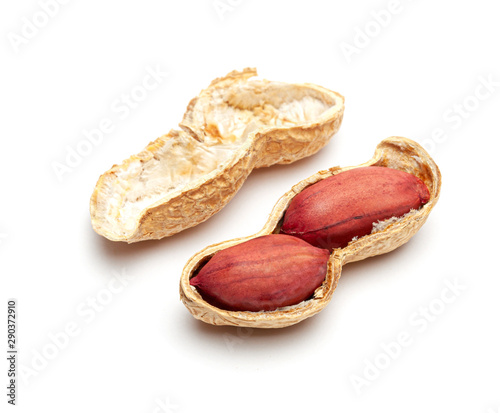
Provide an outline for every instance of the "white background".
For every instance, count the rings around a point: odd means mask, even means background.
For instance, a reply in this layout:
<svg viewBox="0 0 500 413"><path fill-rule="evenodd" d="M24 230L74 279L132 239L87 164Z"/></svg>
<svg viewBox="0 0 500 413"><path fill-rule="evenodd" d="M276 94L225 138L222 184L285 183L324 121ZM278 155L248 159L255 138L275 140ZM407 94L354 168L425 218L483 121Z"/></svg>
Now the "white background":
<svg viewBox="0 0 500 413"><path fill-rule="evenodd" d="M495 1L315 1L213 0L69 1L47 18L37 0L1 3L1 73L0 174L1 346L5 361L7 298L18 299L18 412L297 412L301 411L498 413L500 408L500 368L498 238L498 184L500 75L498 7ZM295 326L273 331L214 327L195 320L179 301L178 284L182 268L191 255L212 243L255 233L261 228L278 198L297 182L324 168L361 164L371 158L378 141L397 134L423 143L437 162L443 175L442 196L423 228L408 244L389 254L346 266L331 303L318 315ZM346 97L345 117L340 131L320 153L293 164L254 171L234 199L218 214L201 225L170 238L130 245L108 241L92 231L88 209L89 199L99 175L178 124L190 99L217 77L248 66L257 67L262 78L291 82L312 82L337 91ZM68 153L84 140L83 130L95 129L107 117L115 129L60 180L53 169L54 162L64 163ZM149 66L169 73L123 120L110 108L114 101L141 83ZM386 348L405 331L411 343L389 357ZM6 411L7 362L2 362L0 411ZM126 275L125 287L110 297L108 284L119 273ZM453 302L439 302L448 282L460 285L458 293L446 292ZM90 299L111 301L92 310ZM34 21L40 26L34 34L25 27ZM431 322L418 313L429 307ZM65 339L68 324L74 335ZM353 384L356 377L367 382Z"/></svg>

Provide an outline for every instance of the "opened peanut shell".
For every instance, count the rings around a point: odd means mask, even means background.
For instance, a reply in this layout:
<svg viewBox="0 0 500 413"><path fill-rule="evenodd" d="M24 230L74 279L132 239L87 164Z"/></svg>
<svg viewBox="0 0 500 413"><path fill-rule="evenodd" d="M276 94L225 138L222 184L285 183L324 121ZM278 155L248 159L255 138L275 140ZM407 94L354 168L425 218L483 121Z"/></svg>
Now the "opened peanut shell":
<svg viewBox="0 0 500 413"><path fill-rule="evenodd" d="M340 278L343 265L392 251L407 242L422 226L438 200L441 186L441 175L438 167L428 153L417 143L409 139L398 137L392 137L382 141L377 147L373 158L364 164L352 167L335 167L318 173L300 182L278 200L262 230L253 235L227 241L207 247L192 257L185 266L181 276L180 285L181 300L194 317L210 324L263 328L278 328L293 325L320 312L330 301ZM368 166L386 167L409 173L420 179L428 189L428 198L425 204L399 217L394 217L374 223L372 233L359 237L355 237L343 248L334 248L330 256L325 279L309 298L297 304L268 311L233 311L222 309L205 301L190 281L217 252L255 238L280 233L285 213L295 196L312 185L347 170Z"/></svg>
<svg viewBox="0 0 500 413"><path fill-rule="evenodd" d="M323 147L339 128L343 117L344 99L340 94L314 84L292 84L253 79L257 74L256 69L246 69L215 80L190 103L178 130L173 130L151 143L141 152L114 166L99 178L90 201L90 214L94 230L110 240L132 242L166 237L203 222L224 207L236 193L254 168L290 163L313 154Z"/></svg>

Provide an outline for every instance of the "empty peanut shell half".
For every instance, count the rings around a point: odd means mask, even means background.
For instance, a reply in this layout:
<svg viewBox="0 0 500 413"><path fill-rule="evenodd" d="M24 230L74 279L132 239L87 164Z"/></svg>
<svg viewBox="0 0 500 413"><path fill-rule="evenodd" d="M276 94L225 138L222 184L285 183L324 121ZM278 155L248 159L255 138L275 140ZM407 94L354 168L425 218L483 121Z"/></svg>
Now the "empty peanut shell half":
<svg viewBox="0 0 500 413"><path fill-rule="evenodd" d="M113 241L135 242L166 237L203 222L224 207L239 189L254 168L290 163L313 154L323 147L339 128L343 117L344 99L340 94L312 84L295 84L253 79L257 74L256 69L246 69L215 80L190 102L180 126L181 130L173 130L151 143L140 153L111 168L100 177L91 198L90 211L93 228L96 232Z"/></svg>
<svg viewBox="0 0 500 413"><path fill-rule="evenodd" d="M366 163L353 167L337 167L322 171L300 182L279 199L262 230L253 235L224 242L207 247L192 257L185 266L180 281L180 292L181 300L194 317L210 324L265 328L278 328L293 325L321 311L329 302L340 278L343 264L390 252L407 242L422 226L439 198L441 183L441 177L439 169L427 152L416 142L400 137L392 137L382 141L377 147L373 158ZM309 298L296 304L269 311L232 311L220 308L206 301L190 280L195 277L217 252L250 240L271 234L280 234L286 212L295 197L307 188L319 182L345 171L362 167L383 167L405 172L413 175L423 182L428 190L425 196L425 202L401 216L388 218L374 223L371 233L359 237L355 237L345 246L333 248L328 261L325 279Z"/></svg>

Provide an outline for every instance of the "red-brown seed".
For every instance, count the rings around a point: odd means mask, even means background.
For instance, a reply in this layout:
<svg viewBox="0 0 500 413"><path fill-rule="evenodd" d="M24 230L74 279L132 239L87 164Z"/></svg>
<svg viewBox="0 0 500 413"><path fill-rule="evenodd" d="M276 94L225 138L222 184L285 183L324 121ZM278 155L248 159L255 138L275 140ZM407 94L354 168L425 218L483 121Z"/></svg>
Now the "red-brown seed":
<svg viewBox="0 0 500 413"><path fill-rule="evenodd" d="M288 235L274 234L253 239L217 252L195 277L190 280L190 285L195 286L205 300L218 308L235 311L270 311L282 307L297 304L311 297L315 289L321 285L326 276L329 251L311 246L306 242Z"/></svg>
<svg viewBox="0 0 500 413"><path fill-rule="evenodd" d="M419 178L411 174L390 168L373 166L357 168L346 171L325 179L307 188L295 196L286 212L281 230L282 233L298 237L317 247L329 249L331 251L335 248L343 248L355 237L360 237L371 233L374 223L393 217L400 217L413 209L417 209L422 205L428 202L430 197L428 188Z"/></svg>

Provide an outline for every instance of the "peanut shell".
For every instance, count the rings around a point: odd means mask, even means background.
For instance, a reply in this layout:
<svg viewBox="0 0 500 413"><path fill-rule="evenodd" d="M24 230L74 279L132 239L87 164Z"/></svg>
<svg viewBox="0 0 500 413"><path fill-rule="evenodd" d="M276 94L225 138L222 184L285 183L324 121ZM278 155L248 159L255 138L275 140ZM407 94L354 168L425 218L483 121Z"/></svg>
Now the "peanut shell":
<svg viewBox="0 0 500 413"><path fill-rule="evenodd" d="M407 242L421 228L439 198L441 185L441 175L438 167L428 153L418 144L412 140L400 137L391 137L380 142L372 159L365 163L354 167L335 167L319 172L300 182L278 200L262 230L253 235L235 239L212 245L195 254L185 265L180 280L180 299L194 317L207 323L215 325L226 325L261 328L279 328L293 325L318 313L329 303L340 278L343 265L392 251ZM391 218L375 225L371 234L353 240L344 248L334 249L329 259L326 278L322 285L316 289L312 298L295 305L281 308L271 311L231 311L218 308L206 302L195 288L190 285L190 279L216 252L260 236L280 232L281 226L285 212L295 196L309 186L343 171L366 166L379 166L392 168L410 173L421 179L429 190L429 201L417 210L413 210L401 218Z"/></svg>
<svg viewBox="0 0 500 413"><path fill-rule="evenodd" d="M180 126L181 130L173 130L151 143L140 153L113 167L99 178L90 201L90 214L94 231L111 240L133 242L166 237L203 222L224 207L236 193L254 168L290 163L313 154L323 147L340 127L344 109L344 99L340 94L312 84L293 84L250 79L258 74L250 68L240 72L234 71L222 78L216 79L189 104Z"/></svg>

